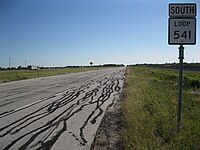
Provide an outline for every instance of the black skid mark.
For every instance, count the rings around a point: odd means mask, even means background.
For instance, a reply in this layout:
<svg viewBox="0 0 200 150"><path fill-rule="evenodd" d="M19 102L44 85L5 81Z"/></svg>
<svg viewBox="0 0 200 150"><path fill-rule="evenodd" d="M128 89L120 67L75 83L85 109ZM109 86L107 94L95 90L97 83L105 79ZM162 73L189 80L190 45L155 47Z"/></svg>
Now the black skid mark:
<svg viewBox="0 0 200 150"><path fill-rule="evenodd" d="M45 150L50 150L54 144L55 144L58 139L62 134L63 133L67 130L67 124L65 120L61 121L63 122L63 128L56 134L58 135L55 135L52 139L47 141L48 142L43 142L42 146L37 149L38 150L42 149Z"/></svg>
<svg viewBox="0 0 200 150"><path fill-rule="evenodd" d="M0 107L3 107L12 103L14 103L14 101L9 101L11 102L8 102L4 104L0 105ZM7 101L8 101L8 100L7 99ZM1 114L0 113L0 115L1 115Z"/></svg>
<svg viewBox="0 0 200 150"><path fill-rule="evenodd" d="M75 93L75 91L72 92L67 94L66 94L62 97L55 101L50 104L48 105L50 105L47 110L49 112L54 112L57 108L58 110L58 108L60 104L60 103L64 101L65 103L69 102L66 100L70 100L73 99L74 95L75 97L80 93Z"/></svg>
<svg viewBox="0 0 200 150"><path fill-rule="evenodd" d="M99 90L100 89L96 88L91 91L87 92L83 98L77 101L78 106L79 105L87 102L88 100L89 102L90 104L92 100L93 102L93 97L97 95L97 93ZM91 101L89 101L89 100L90 100Z"/></svg>
<svg viewBox="0 0 200 150"><path fill-rule="evenodd" d="M13 110L15 109L1 113L0 118L2 118L17 112L20 111L21 111L27 108L26 106L25 108L18 110ZM40 100L44 100L44 101L52 98L55 97L54 95L47 98L43 99ZM34 104L27 107L31 107L32 106L36 104ZM42 108L43 108L43 107L42 106ZM5 116L2 116L3 115Z"/></svg>
<svg viewBox="0 0 200 150"><path fill-rule="evenodd" d="M80 143L82 143L82 141L80 141L78 137L73 133L71 132L67 132L70 134L75 138L75 140L79 142Z"/></svg>
<svg viewBox="0 0 200 150"><path fill-rule="evenodd" d="M40 130L40 131L33 135L26 143L22 148L25 148L25 146L27 146L31 144L37 136L44 132L52 127L56 126L60 125L59 124L62 120L66 121L67 120L74 115L70 115L70 116L64 119L62 118L56 122L54 122L58 117L55 118L50 121L46 124L42 126L27 133L13 141L2 150L8 150L10 148L16 143L23 138L39 130ZM60 116L66 112L69 111L67 110L71 108L68 108L68 109L64 111L64 112L59 115ZM73 110L72 108L71 112ZM20 149L22 150L24 149Z"/></svg>
<svg viewBox="0 0 200 150"><path fill-rule="evenodd" d="M0 135L0 137L4 137L5 135L10 134L8 133L14 134L18 132L22 129L26 127L30 124L40 119L41 118L42 118L48 115L49 114L44 115L42 114L38 114L40 115L37 115L30 117L19 124L18 124L15 126L6 131L4 134ZM19 126L27 122L28 120L37 116L39 116L42 115L44 116L40 117L32 121L26 125L22 127L21 127L13 132L12 131Z"/></svg>
<svg viewBox="0 0 200 150"><path fill-rule="evenodd" d="M60 117L64 114L69 111L70 114L73 109L74 107L75 109L76 104L72 104L71 106L57 116L51 120L46 123L46 125L50 125L54 123L52 122L54 122Z"/></svg>
<svg viewBox="0 0 200 150"><path fill-rule="evenodd" d="M86 120L80 129L80 136L82 140L83 141L79 143L83 146L86 145L87 141L84 137L83 131L87 125L89 120L90 120L90 119L94 114L96 110L95 108L95 110L91 112L91 113Z"/></svg>
<svg viewBox="0 0 200 150"><path fill-rule="evenodd" d="M97 105L96 106L95 110L91 112L91 113L86 120L80 129L80 136L83 142L79 143L83 146L86 145L87 141L84 136L83 132L88 123L88 122L98 109L100 110L99 114L92 119L91 122L93 124L95 123L97 119L103 112L101 108L100 107L110 98L111 94L112 93L114 92L113 88L115 84L114 75L115 74L111 75L111 78L108 78L108 80L102 84L102 81L101 84L103 85L107 85L103 88L103 92L96 102ZM115 91L121 90L118 88L120 88L119 86L119 82L118 80L116 87L115 86ZM110 84L107 82L111 82ZM117 86L117 90L116 88ZM107 84L104 84L105 83Z"/></svg>
<svg viewBox="0 0 200 150"><path fill-rule="evenodd" d="M67 130L67 126L65 120L60 120L55 124L57 128L62 121L63 123L63 127L56 135L52 137L52 139L46 142L43 141L42 148L43 149L47 150L48 148L48 150L51 149L51 148L60 136L61 134ZM23 150L27 148L34 140L37 136L43 132L44 132L48 129L50 128L48 127L44 129L35 134L23 145L19 148L19 150ZM50 127L52 127L51 125Z"/></svg>
<svg viewBox="0 0 200 150"><path fill-rule="evenodd" d="M33 123L49 115L50 114L46 114L30 122L16 130L10 133L13 134L14 134L27 127ZM23 123L26 122L25 120ZM22 125L21 123L20 125ZM19 125L18 124L18 126L19 126Z"/></svg>
<svg viewBox="0 0 200 150"><path fill-rule="evenodd" d="M117 79L117 83L115 87L115 91L119 92L121 89L121 87L119 85L119 79Z"/></svg>
<svg viewBox="0 0 200 150"><path fill-rule="evenodd" d="M13 141L2 150L8 150L16 143L23 138L41 129L43 129L41 131L45 130L43 128L47 129L44 127L47 125L43 125L45 126L42 126L27 133L22 136L21 136ZM49 129L51 126L48 126Z"/></svg>
<svg viewBox="0 0 200 150"><path fill-rule="evenodd" d="M12 110L3 112L4 113L0 113L0 116L13 112L14 110L13 108ZM2 117L0 117L0 118L1 118Z"/></svg>
<svg viewBox="0 0 200 150"><path fill-rule="evenodd" d="M10 129L5 133L2 135L0 136L2 137L6 135L16 128L20 125L21 125L30 119L34 118L38 116L43 115L43 116L32 121L26 125L25 125L13 132L10 134L13 134L17 132L31 124L38 120L43 118L48 115L52 113L53 112L49 112L47 115L46 112L44 113L39 114L34 116L28 117L31 115L32 115L37 112L45 108L46 107L44 107L40 109L36 111L35 111L32 113L12 123L2 128L1 127L1 131L5 130L7 128L12 125L16 124L20 121L24 120L24 121ZM50 121L52 122L48 122L47 125L50 124L52 124L53 121L57 119L58 118L53 118L55 119ZM76 96L71 100L76 99L77 95ZM48 106L47 104L46 108Z"/></svg>
<svg viewBox="0 0 200 150"><path fill-rule="evenodd" d="M100 112L96 115L98 116L95 116L91 121L90 120L91 124L95 124L98 117L102 115L103 111L100 107L99 110Z"/></svg>
<svg viewBox="0 0 200 150"><path fill-rule="evenodd" d="M43 107L1 128L0 128L0 132L10 127L11 126L18 123L19 122L27 118L28 118L28 121L30 118L29 116L33 115L34 114L46 108L45 107ZM29 117L29 118L28 117Z"/></svg>
<svg viewBox="0 0 200 150"><path fill-rule="evenodd" d="M25 133L13 141L4 148L5 150L9 149L15 145L15 144L23 139L26 143L21 146L20 149L25 149L29 147L40 149L51 149L61 135L67 130L64 126L67 126L67 119L74 117L78 113L82 112L85 107L92 105L97 105L89 115L81 127L79 137L76 137L82 146L86 146L87 140L84 136L84 131L89 122L92 124L95 124L97 119L102 115L103 111L101 107L110 97L112 93L119 90L118 86L119 82L115 77L115 73L109 75L105 75L100 78L95 79L84 85L77 87L72 90L66 91L66 93L62 95L62 97L49 104L43 106L37 110L9 124L4 127L0 128L0 131L5 131L3 130L10 128L9 133L14 134L30 125L39 120L44 118L53 113L60 108L64 108L60 113L55 116L41 126L26 133ZM55 129L62 121L63 123L63 128L61 129L55 135ZM87 92L89 85L97 84L96 88ZM101 91L104 92L96 99L93 98ZM85 94L83 98L79 99L77 98L83 93ZM41 139L37 140L39 135L43 136L45 133L45 136ZM47 140L51 138L51 140ZM68 108L63 107L65 106Z"/></svg>
<svg viewBox="0 0 200 150"><path fill-rule="evenodd" d="M55 126L59 126L60 122L64 121L62 120L64 119L61 119L59 120L53 124L46 126L48 125L44 125L27 133L25 134L13 141L2 150L8 150L16 143L23 138L27 136L33 134L31 133L38 132L33 135L31 137L28 141L19 148L19 150L23 150L27 148L27 146L31 144L35 139L36 138L42 133L43 133L49 129ZM65 126L66 121L64 124Z"/></svg>
<svg viewBox="0 0 200 150"><path fill-rule="evenodd" d="M86 120L83 124L80 129L80 134L79 134L82 140L80 143L82 146L86 145L87 141L84 136L84 133L83 132L85 128L88 124L89 121L95 113L95 112L101 107L97 108L93 111L92 111ZM97 119L97 115L96 118L94 119ZM100 116L99 114L98 117Z"/></svg>
<svg viewBox="0 0 200 150"><path fill-rule="evenodd" d="M45 118L43 117L47 116L53 112L46 113L48 112L45 112L35 115L34 114L44 109L50 105L51 107L51 104L47 104L49 105L44 106L37 110L17 120L8 125L1 128L0 127L0 132L8 128L13 125L15 125L14 127L11 128L5 133L1 135L0 136L1 137L5 136L6 135L19 126L28 121L31 119L37 118L34 120L30 122L32 123L28 123L30 124L23 126L26 127L31 124L40 119ZM13 133L13 134L19 131L19 130L23 129L23 127L19 129L14 132ZM43 115L42 117L36 118L36 117L40 116ZM18 122L23 121L20 123ZM18 124L16 125L14 124ZM35 116L32 116L33 115Z"/></svg>
<svg viewBox="0 0 200 150"><path fill-rule="evenodd" d="M102 90L105 92L98 98L97 103L97 105L94 111L93 110L85 121L81 128L80 129L80 136L83 142L79 143L83 146L86 145L87 141L84 136L83 131L87 125L89 121L98 109L100 109L100 108L105 102L106 101L110 98L111 93L113 92L112 87L115 85L113 84L109 85L111 86L107 85L105 86L107 87L103 87L108 90ZM91 123L97 122L96 121L96 120L102 113L102 111L100 111L100 113L93 119ZM101 103L98 102L101 101Z"/></svg>
<svg viewBox="0 0 200 150"><path fill-rule="evenodd" d="M30 148L31 149L37 146L42 145L43 146L44 145L44 141L46 141L46 138L47 140L56 129L58 127L56 126L53 128L49 130L51 131L47 132L47 134L43 136L43 138L36 143L29 147L28 146L28 150ZM42 149L41 147L40 149ZM39 148L38 147L38 149L39 149Z"/></svg>

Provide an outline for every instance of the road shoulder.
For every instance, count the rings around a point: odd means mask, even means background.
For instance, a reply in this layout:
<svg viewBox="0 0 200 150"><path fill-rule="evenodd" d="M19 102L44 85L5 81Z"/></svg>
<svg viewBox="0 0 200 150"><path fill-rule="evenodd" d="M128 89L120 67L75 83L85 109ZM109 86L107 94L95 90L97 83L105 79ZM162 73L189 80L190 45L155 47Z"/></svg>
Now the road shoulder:
<svg viewBox="0 0 200 150"><path fill-rule="evenodd" d="M93 144L91 146L91 150L106 150L110 149L115 150L121 150L123 149L123 145L120 138L120 133L122 128L121 115L121 94L122 96L121 92L120 94L115 96L114 101L114 103L108 106L108 107L103 118L95 136Z"/></svg>

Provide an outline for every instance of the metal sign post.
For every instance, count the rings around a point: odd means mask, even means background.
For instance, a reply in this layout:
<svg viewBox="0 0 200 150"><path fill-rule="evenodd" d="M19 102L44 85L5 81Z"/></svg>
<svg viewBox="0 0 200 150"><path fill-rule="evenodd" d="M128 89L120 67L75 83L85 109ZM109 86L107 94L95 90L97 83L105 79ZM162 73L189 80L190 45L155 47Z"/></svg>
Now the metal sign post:
<svg viewBox="0 0 200 150"><path fill-rule="evenodd" d="M180 45L179 50L179 58L177 59L181 60L179 62L179 82L178 87L179 91L178 96L178 107L177 122L177 131L180 132L181 116L182 100L182 82L183 66L184 53L184 49L183 45Z"/></svg>
<svg viewBox="0 0 200 150"><path fill-rule="evenodd" d="M168 28L169 26L168 33L168 44L171 45L180 45L179 50L179 57L178 59L180 60L179 69L179 75L178 94L178 104L177 123L177 131L180 132L181 118L182 98L182 81L184 52L184 48L183 45L195 45L196 43L196 4L194 3L171 3L173 4L169 4L169 21Z"/></svg>

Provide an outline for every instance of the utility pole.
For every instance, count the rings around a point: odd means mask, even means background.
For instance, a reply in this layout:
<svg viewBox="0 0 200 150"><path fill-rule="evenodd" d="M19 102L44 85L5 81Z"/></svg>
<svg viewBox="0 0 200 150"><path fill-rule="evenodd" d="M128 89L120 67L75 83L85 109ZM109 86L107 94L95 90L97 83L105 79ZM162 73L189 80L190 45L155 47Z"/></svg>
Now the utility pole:
<svg viewBox="0 0 200 150"><path fill-rule="evenodd" d="M9 58L9 69L11 66L11 58Z"/></svg>
<svg viewBox="0 0 200 150"><path fill-rule="evenodd" d="M26 58L25 60L25 69L26 67Z"/></svg>

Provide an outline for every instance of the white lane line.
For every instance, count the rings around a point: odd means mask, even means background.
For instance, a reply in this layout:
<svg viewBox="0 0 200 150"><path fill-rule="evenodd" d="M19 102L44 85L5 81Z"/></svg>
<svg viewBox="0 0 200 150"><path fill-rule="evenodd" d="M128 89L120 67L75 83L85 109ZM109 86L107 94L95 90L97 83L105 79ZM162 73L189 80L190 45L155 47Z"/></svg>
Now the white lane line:
<svg viewBox="0 0 200 150"><path fill-rule="evenodd" d="M14 110L12 110L7 113L0 115L0 118L2 118L6 116L21 110L32 106L45 101L55 97L56 96L50 96L50 98L48 98L42 99L27 105L21 107Z"/></svg>
<svg viewBox="0 0 200 150"><path fill-rule="evenodd" d="M62 91L61 93L57 93L56 96L58 96L62 94Z"/></svg>

